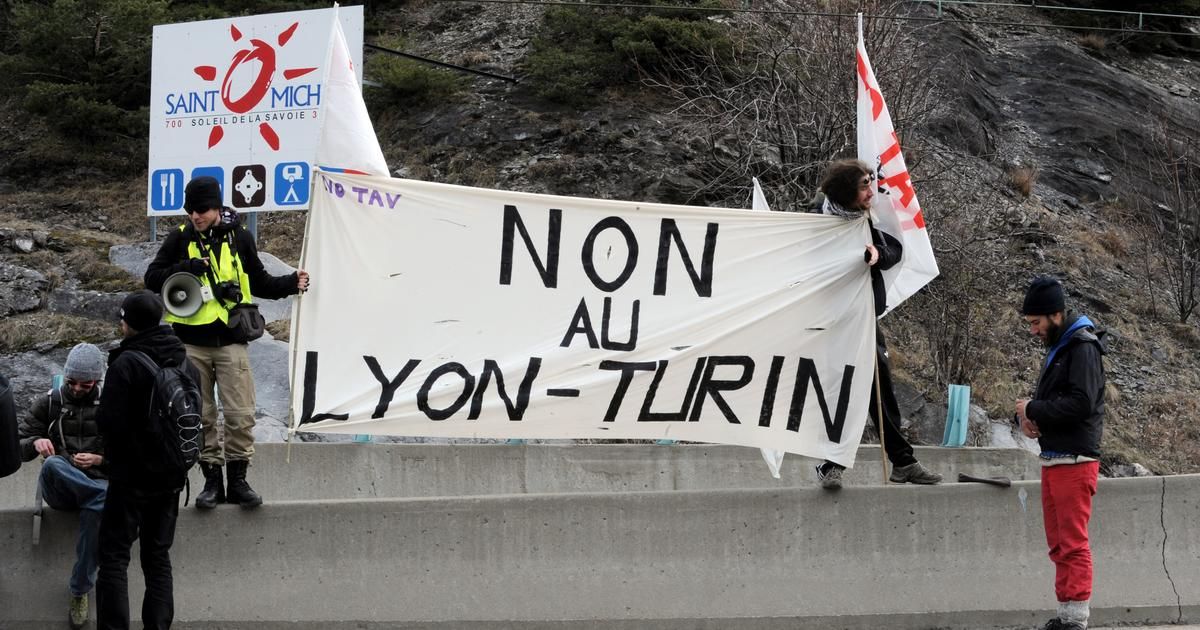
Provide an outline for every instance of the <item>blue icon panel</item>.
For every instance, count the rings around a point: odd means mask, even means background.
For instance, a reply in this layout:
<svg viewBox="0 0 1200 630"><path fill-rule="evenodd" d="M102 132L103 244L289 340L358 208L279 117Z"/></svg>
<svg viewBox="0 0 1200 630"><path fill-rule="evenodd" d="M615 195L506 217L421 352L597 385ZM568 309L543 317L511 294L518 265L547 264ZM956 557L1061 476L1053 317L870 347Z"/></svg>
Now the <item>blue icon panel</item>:
<svg viewBox="0 0 1200 630"><path fill-rule="evenodd" d="M302 206L308 203L310 187L310 169L308 164L304 162L286 162L277 164L274 171L274 203L279 206Z"/></svg>
<svg viewBox="0 0 1200 630"><path fill-rule="evenodd" d="M225 169L219 166L202 166L191 169L191 179L204 176L209 176L216 179L220 187L223 203L226 198L225 183Z"/></svg>
<svg viewBox="0 0 1200 630"><path fill-rule="evenodd" d="M183 208L185 183L183 171L179 169L160 169L151 172L149 184L151 209L155 211L175 211Z"/></svg>

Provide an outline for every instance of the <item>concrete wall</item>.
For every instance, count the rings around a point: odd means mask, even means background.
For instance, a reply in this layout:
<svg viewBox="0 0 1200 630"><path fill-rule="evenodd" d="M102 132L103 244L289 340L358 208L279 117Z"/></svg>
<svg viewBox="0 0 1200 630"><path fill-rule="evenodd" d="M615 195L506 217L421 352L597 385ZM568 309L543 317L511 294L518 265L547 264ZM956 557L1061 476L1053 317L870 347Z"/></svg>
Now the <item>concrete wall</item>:
<svg viewBox="0 0 1200 630"><path fill-rule="evenodd" d="M976 628L1032 626L1047 617L1053 605L1052 576L1042 533L1038 482L1026 481L1005 489L974 485L850 487L836 494L809 488L536 494L329 501L272 501L255 512L224 505L210 513L182 510L174 553L178 627L187 628L646 628ZM1200 616L1200 476L1102 480L1092 526L1097 581L1093 602L1095 623L1196 621ZM25 510L0 510L0 628L44 628L64 617L74 524L71 514L48 514L41 547L30 546L30 516ZM135 590L140 585L137 568L130 571Z"/></svg>
<svg viewBox="0 0 1200 630"><path fill-rule="evenodd" d="M810 487L815 485L814 460L790 455L785 459L779 481L772 478L757 449L734 446L698 445L659 446L638 444L588 445L482 445L302 443L292 446L290 465L285 444L259 444L249 478L267 500L307 500L465 496L503 494ZM1040 478L1037 457L1019 449L917 447L916 457L951 480L959 471L978 476L1006 475L1014 480ZM0 508L31 506L39 466L33 461L15 475L0 482ZM846 485L882 484L878 446L861 446L855 468L846 472ZM204 482L197 468L191 477L196 492Z"/></svg>

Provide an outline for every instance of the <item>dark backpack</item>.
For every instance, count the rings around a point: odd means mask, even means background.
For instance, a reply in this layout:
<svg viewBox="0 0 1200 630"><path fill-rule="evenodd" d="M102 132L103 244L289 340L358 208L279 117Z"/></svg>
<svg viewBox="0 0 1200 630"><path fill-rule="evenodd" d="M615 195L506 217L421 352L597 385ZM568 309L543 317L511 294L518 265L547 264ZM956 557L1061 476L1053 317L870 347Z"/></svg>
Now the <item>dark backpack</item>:
<svg viewBox="0 0 1200 630"><path fill-rule="evenodd" d="M178 481L180 488L184 485L188 472L199 460L203 439L201 424L202 398L199 388L184 366L160 366L141 351L129 350L128 353L148 368L154 375L147 425L139 440L143 462L151 472L162 474L165 479Z"/></svg>

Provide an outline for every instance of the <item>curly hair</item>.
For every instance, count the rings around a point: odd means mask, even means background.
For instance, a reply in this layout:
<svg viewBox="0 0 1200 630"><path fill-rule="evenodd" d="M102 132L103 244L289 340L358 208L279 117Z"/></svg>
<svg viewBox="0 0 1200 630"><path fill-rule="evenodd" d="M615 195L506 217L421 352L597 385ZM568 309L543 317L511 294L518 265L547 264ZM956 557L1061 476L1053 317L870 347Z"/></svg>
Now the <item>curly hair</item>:
<svg viewBox="0 0 1200 630"><path fill-rule="evenodd" d="M859 186L863 175L873 175L873 171L864 162L854 159L846 159L833 162L827 167L820 184L820 190L832 201L840 206L847 208L852 208L858 196Z"/></svg>

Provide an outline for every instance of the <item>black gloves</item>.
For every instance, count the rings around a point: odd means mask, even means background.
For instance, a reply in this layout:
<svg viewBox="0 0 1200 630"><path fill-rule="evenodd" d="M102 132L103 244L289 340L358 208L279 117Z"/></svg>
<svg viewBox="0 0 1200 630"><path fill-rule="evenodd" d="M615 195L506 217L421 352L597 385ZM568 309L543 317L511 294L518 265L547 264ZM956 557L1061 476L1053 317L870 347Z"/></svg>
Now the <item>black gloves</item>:
<svg viewBox="0 0 1200 630"><path fill-rule="evenodd" d="M192 258L180 263L181 270L201 278L206 274L208 267L205 260Z"/></svg>

